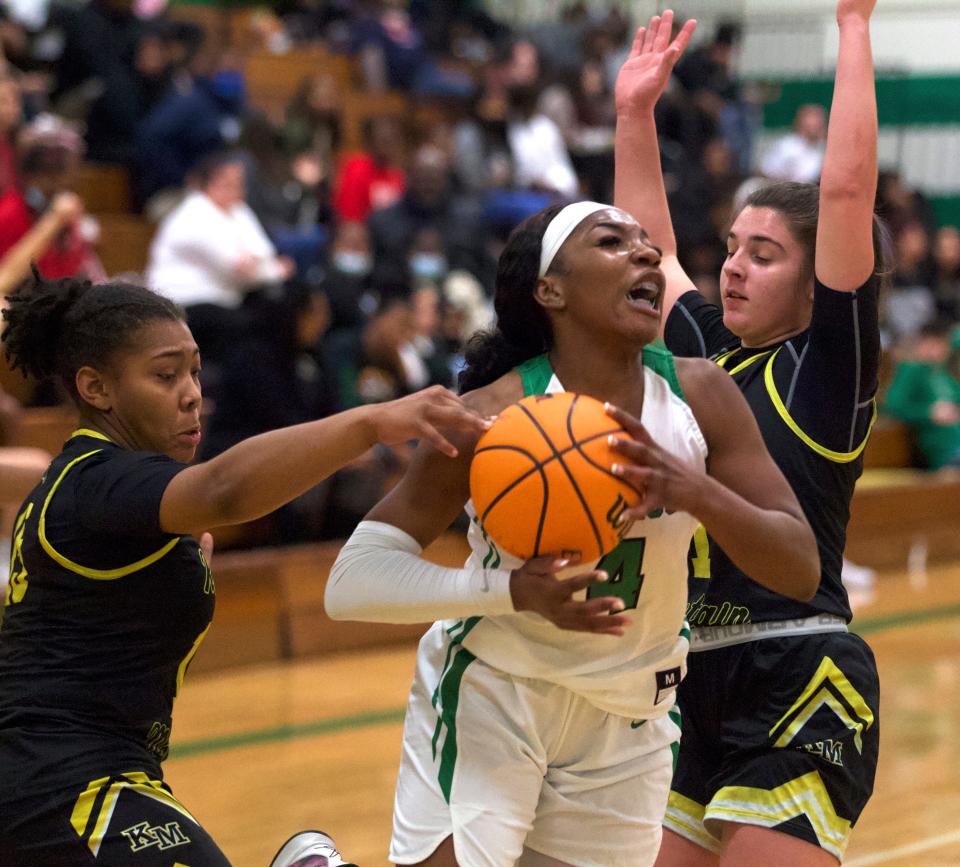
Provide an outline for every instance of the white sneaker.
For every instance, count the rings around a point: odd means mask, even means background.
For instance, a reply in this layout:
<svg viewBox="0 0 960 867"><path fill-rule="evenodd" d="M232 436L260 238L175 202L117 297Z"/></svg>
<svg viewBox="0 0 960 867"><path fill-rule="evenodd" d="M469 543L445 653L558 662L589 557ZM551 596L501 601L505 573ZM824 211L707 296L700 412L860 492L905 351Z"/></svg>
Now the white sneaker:
<svg viewBox="0 0 960 867"><path fill-rule="evenodd" d="M271 862L270 867L357 867L343 860L332 838L320 831L308 830L297 833L285 842Z"/></svg>

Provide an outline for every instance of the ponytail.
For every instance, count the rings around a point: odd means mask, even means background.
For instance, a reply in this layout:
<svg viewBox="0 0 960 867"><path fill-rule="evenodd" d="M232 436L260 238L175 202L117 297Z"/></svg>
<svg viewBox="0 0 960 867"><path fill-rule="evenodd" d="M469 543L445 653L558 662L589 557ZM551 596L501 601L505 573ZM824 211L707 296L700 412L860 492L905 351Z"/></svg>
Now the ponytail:
<svg viewBox="0 0 960 867"><path fill-rule="evenodd" d="M458 383L461 393L474 390L491 383L525 361L550 350L553 344L552 328L547 314L533 296L538 279L542 241L547 226L564 205L553 205L531 216L513 230L499 259L495 286L494 307L497 319L496 328L476 333L468 343L465 352L465 366L459 376ZM557 256L550 270L562 269L562 261Z"/></svg>

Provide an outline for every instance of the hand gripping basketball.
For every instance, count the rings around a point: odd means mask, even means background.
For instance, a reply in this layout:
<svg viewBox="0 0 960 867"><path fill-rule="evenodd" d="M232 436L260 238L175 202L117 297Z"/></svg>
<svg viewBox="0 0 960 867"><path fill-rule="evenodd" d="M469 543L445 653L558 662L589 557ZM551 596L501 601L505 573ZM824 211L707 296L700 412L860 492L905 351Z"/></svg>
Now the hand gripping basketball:
<svg viewBox="0 0 960 867"><path fill-rule="evenodd" d="M521 560L578 551L582 562L595 561L618 545L625 526L620 517L640 499L635 489L610 470L617 457L607 441L611 435L623 438L628 433L606 413L602 403L588 396L564 393L530 396L505 409L476 445L470 469L470 497L482 528L498 546Z"/></svg>
<svg viewBox="0 0 960 867"><path fill-rule="evenodd" d="M610 445L612 450L627 461L613 464L611 470L618 477L629 483L638 493L638 502L623 512L622 520L626 522L643 518L651 512L658 510L696 512L696 504L702 492L705 475L657 444L637 418L607 403L606 409L610 417L622 426L627 436L610 436Z"/></svg>

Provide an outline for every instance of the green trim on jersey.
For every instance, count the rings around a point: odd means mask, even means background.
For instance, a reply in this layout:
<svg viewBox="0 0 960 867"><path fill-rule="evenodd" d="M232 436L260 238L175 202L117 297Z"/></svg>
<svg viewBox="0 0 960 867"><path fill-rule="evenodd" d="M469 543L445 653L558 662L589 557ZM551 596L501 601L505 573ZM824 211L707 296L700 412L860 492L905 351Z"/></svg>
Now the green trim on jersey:
<svg viewBox="0 0 960 867"><path fill-rule="evenodd" d="M646 346L642 350L643 364L666 381L675 395L686 403L686 399L677 373L674 355L659 340ZM545 353L521 363L516 369L521 378L524 397L545 393L554 374L548 355Z"/></svg>
<svg viewBox="0 0 960 867"><path fill-rule="evenodd" d="M544 394L554 373L547 354L543 354L527 360L516 368L521 378L524 397L535 395Z"/></svg>
<svg viewBox="0 0 960 867"><path fill-rule="evenodd" d="M667 382L675 396L686 402L686 398L680 383L673 355L664 345L658 340L654 343L643 347L643 364Z"/></svg>

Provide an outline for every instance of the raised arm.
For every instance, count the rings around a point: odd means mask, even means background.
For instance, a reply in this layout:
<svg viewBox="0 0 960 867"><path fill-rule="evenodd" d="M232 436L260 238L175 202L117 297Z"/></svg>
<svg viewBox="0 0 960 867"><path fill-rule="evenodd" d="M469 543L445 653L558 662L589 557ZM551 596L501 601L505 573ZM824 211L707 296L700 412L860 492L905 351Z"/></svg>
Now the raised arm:
<svg viewBox="0 0 960 867"><path fill-rule="evenodd" d="M688 44L696 26L696 20L688 20L674 41L670 41L674 13L668 9L662 15L651 18L648 26L637 31L629 57L618 74L615 91L617 118L615 146L615 171L614 204L634 216L644 228L652 241L663 251L661 265L667 281L661 319L661 333L676 299L695 287L677 261L677 248L663 180L654 114L654 107L667 86L672 69Z"/></svg>
<svg viewBox="0 0 960 867"><path fill-rule="evenodd" d="M765 588L805 602L815 595L820 579L819 555L814 535L789 484L768 453L752 413L732 378L716 365L701 359L684 359L677 372L708 446L708 474L698 472L659 446L636 419L614 408L610 413L633 437L617 441L616 450L637 464L620 467L616 472L644 494L641 503L623 513L626 519L639 518L657 508L688 512L702 523L710 535L737 566Z"/></svg>
<svg viewBox="0 0 960 867"><path fill-rule="evenodd" d="M816 275L823 284L837 291L853 291L863 285L874 269L873 213L877 182L877 148L878 126L869 22L876 0L839 0L836 14L840 39L836 75L820 189L820 205L815 264Z"/></svg>

